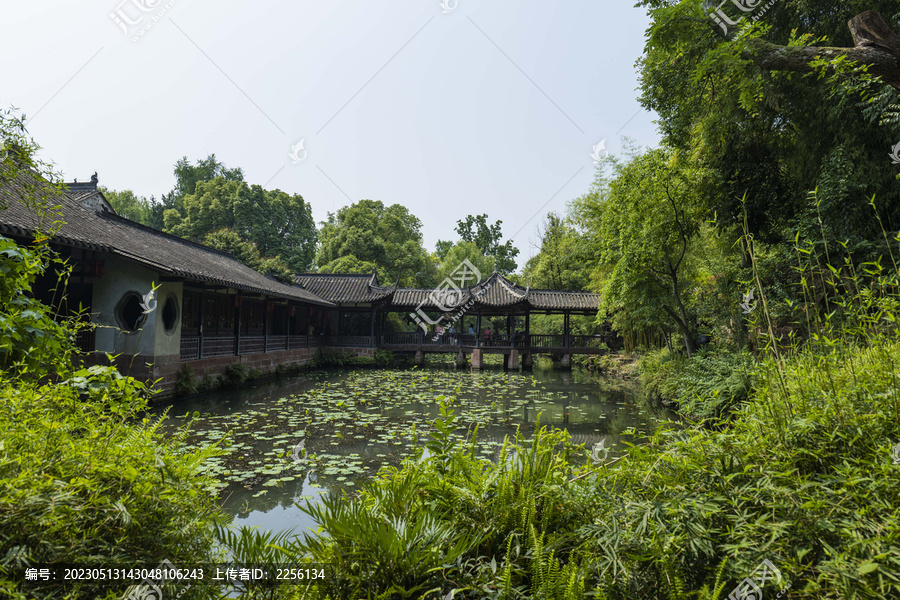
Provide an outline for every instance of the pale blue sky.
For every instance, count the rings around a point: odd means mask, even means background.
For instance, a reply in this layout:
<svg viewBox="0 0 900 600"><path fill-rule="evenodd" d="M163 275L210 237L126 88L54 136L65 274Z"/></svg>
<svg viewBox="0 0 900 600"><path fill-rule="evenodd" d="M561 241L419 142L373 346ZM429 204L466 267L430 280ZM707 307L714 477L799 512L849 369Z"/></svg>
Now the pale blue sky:
<svg viewBox="0 0 900 600"><path fill-rule="evenodd" d="M426 246L431 251L437 239L455 239L454 223L468 214L488 213L520 247L519 268L534 251L535 230L543 215L586 192L593 178L592 146L604 138L611 153L620 150L623 135L646 147L658 144L653 115L639 109L635 62L642 52L648 16L629 2L573 0L561 2L445 0L453 10L444 13L438 0L353 1L221 0L44 0L4 4L0 53L4 58L0 105L19 107L30 119L29 130L67 179L87 180L96 169L104 186L158 197L173 186L172 166L182 155L194 160L213 153L230 167L242 167L247 181L304 195L319 222L330 211L365 197L405 205L422 220ZM301 138L308 153L302 162L293 165L289 152ZM134 22L128 37L109 15L117 11ZM135 43L131 38L162 11L166 12Z"/></svg>

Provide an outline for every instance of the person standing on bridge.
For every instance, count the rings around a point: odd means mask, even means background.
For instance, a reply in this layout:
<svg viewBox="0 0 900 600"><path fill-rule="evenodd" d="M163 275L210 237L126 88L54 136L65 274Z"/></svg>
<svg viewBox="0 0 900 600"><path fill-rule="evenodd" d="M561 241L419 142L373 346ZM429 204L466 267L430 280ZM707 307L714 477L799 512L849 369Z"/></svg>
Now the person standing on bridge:
<svg viewBox="0 0 900 600"><path fill-rule="evenodd" d="M487 329L486 327L484 334L484 338L486 345L490 345L490 343L492 339L492 333L489 327Z"/></svg>

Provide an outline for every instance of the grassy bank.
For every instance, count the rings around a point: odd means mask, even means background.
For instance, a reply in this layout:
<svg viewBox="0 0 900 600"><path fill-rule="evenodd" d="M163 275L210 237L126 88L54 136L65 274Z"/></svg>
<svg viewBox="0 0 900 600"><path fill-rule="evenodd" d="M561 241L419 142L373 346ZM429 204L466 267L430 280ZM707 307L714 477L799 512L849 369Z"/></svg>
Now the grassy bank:
<svg viewBox="0 0 900 600"><path fill-rule="evenodd" d="M320 591L328 598L387 598L430 597L499 598L718 599L759 587L766 596L802 599L900 598L900 416L900 336L895 325L900 317L900 295L896 272L869 263L861 276L849 259L844 265L815 273L822 289L816 291L805 280L792 313L802 337L779 337L764 295L749 324L761 349L755 354L723 350L698 353L689 360L660 351L645 357L640 372L653 394L678 399L682 409L718 426L662 431L613 462L570 444L564 432L543 431L527 444L521 439L508 445L498 463L478 459L469 445L449 444L446 432L453 427L452 398L433 431L426 450L397 469L384 470L358 497L335 497L310 510L326 535L295 540L290 552L332 566L332 575Z"/></svg>
<svg viewBox="0 0 900 600"><path fill-rule="evenodd" d="M900 466L892 461L891 448L900 440L900 390L895 379L900 347L896 340L867 346L848 346L832 354L800 353L779 364L774 358L762 362L751 402L736 408L734 425L726 431L662 432L614 464L590 465L586 451L568 445L564 432L542 433L529 445L511 445L498 464L476 458L469 448L445 446L443 432L452 425L452 417L438 423L428 447L431 456L408 461L401 470L387 470L356 499L334 498L312 511L329 537L307 538L295 548L334 568L326 591L330 597L417 597L428 592L435 598L456 590L456 597L582 598L589 593L598 598L724 598L765 559L780 569L781 582L768 581L767 595L790 585L789 598L892 598L900 594Z"/></svg>

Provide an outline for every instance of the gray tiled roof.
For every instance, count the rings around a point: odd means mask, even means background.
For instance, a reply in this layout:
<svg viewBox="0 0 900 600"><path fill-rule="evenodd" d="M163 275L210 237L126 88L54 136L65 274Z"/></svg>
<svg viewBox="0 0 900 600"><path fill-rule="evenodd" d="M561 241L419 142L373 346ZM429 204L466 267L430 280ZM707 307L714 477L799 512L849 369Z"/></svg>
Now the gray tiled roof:
<svg viewBox="0 0 900 600"><path fill-rule="evenodd" d="M384 287L379 285L375 272L368 274L331 274L309 273L300 274L295 277L295 282L303 288L334 303L372 303L389 297L396 289L396 285L392 287Z"/></svg>
<svg viewBox="0 0 900 600"><path fill-rule="evenodd" d="M299 287L282 283L245 265L229 254L152 229L105 211L98 212L84 207L81 203L98 194L79 190L64 195L55 191L48 185L40 193L52 203L60 206L61 217L65 221L53 239L64 245L86 248L121 256L155 270L191 280L230 287L244 291L323 305L332 305L327 300ZM26 195L26 187L34 178L20 173L0 187L0 233L30 237L41 224L39 217L20 200Z"/></svg>
<svg viewBox="0 0 900 600"><path fill-rule="evenodd" d="M533 308L541 310L591 310L595 311L599 308L600 295L595 293L571 291L539 290L531 290L529 293L529 302Z"/></svg>
<svg viewBox="0 0 900 600"><path fill-rule="evenodd" d="M490 277L469 288L463 289L461 298L456 298L454 294L448 294L442 302L444 308L454 309L474 299L476 307L493 308L515 307L520 309L545 310L597 311L601 297L597 294L586 292L546 290L532 290L513 283L495 271ZM440 309L435 299L442 299L431 289L415 289L401 288L396 290L391 302L391 306L416 307L421 306L428 309Z"/></svg>

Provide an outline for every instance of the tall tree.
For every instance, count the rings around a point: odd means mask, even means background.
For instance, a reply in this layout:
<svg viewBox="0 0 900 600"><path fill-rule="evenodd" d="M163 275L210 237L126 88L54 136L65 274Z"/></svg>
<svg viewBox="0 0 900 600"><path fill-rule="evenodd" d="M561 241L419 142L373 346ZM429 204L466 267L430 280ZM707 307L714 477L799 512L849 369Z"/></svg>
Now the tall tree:
<svg viewBox="0 0 900 600"><path fill-rule="evenodd" d="M688 307L688 285L696 279L690 252L704 213L697 190L696 175L665 150L657 149L633 158L625 164L615 164L612 181L600 177L590 193L576 202L576 209L585 227L593 232L593 252L596 258L595 278L601 297L601 312L619 331L670 331L673 327L681 333L689 355L695 348L695 320Z"/></svg>
<svg viewBox="0 0 900 600"><path fill-rule="evenodd" d="M194 194L198 183L211 181L218 178L228 181L244 181L243 172L241 168L228 168L216 158L215 154L209 154L206 159L199 159L192 165L186 156L177 161L173 169L176 180L174 188L170 192L163 194L161 203L152 205L150 220L152 226L158 229L164 229L164 213L168 210L174 210L180 213L184 210L183 203L186 196Z"/></svg>
<svg viewBox="0 0 900 600"><path fill-rule="evenodd" d="M412 287L430 287L438 281L435 261L422 246L421 221L406 208L397 204L386 206L380 201L366 199L340 209L335 213L329 213L328 220L323 223L319 233L320 245L316 259L321 272L336 272L355 265L357 269L374 265L382 282L393 282L399 277L402 285Z"/></svg>
<svg viewBox="0 0 900 600"><path fill-rule="evenodd" d="M480 272L482 279L487 278L493 272L493 258L484 255L480 247L473 242L462 240L444 249L442 256L438 251L435 255L438 260L438 277L442 280L455 272L466 259ZM476 282L468 281L469 286Z"/></svg>
<svg viewBox="0 0 900 600"><path fill-rule="evenodd" d="M151 214L155 201L152 197L149 200L145 197L136 195L133 191L129 190L116 191L100 186L99 189L118 215L136 222L149 226Z"/></svg>
<svg viewBox="0 0 900 600"><path fill-rule="evenodd" d="M519 254L519 250L514 246L511 240L501 243L503 237L502 230L502 221L498 220L493 224L488 224L488 214L476 215L468 215L465 220L459 220L455 229L463 241L474 243L480 249L481 253L495 262L497 270L504 274L512 273L518 267L514 259ZM438 252L445 248L449 248L448 242L438 241Z"/></svg>
<svg viewBox="0 0 900 600"><path fill-rule="evenodd" d="M230 253L241 262L260 272L272 275L285 283L291 283L293 279L293 270L279 257L266 257L262 255L254 242L245 240L235 231L229 228L224 228L207 234L202 241L205 245Z"/></svg>
<svg viewBox="0 0 900 600"><path fill-rule="evenodd" d="M290 195L279 190L268 191L257 185L248 186L245 182L218 177L210 181L197 181L194 191L183 198L182 210L167 209L164 214L164 231L200 242L211 233L224 229L233 230L244 242L252 242L263 257L280 257L289 268L296 272L308 270L312 265L315 253L316 231L310 207L299 194Z"/></svg>
<svg viewBox="0 0 900 600"><path fill-rule="evenodd" d="M779 0L746 12L727 2L720 6L732 22L746 14L739 26L723 28L707 15L719 4L667 0L641 0L652 16L644 58L640 62L642 104L657 113L664 143L691 156L698 167L711 170L714 176L704 194L707 206L717 213L720 225L737 229L746 208L751 234L770 243L792 239L795 230L819 231L818 217L829 239L849 242L851 249L878 236L877 222L872 219L868 199L876 197L884 224L891 230L900 229L900 192L887 153L900 137L896 115L891 115L900 102L891 74L876 65L880 59L898 65L897 56L879 44L896 47L896 39L885 33L870 35L878 26L848 28L848 22L866 9L879 10L895 30L899 25L896 0ZM818 188L818 207L810 202L808 192Z"/></svg>
<svg viewBox="0 0 900 600"><path fill-rule="evenodd" d="M583 290L589 285L589 273L583 237L579 233L565 218L551 212L547 216L541 232L541 245L538 253L527 262L523 272L523 280L534 288L564 290Z"/></svg>

